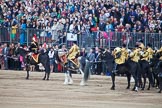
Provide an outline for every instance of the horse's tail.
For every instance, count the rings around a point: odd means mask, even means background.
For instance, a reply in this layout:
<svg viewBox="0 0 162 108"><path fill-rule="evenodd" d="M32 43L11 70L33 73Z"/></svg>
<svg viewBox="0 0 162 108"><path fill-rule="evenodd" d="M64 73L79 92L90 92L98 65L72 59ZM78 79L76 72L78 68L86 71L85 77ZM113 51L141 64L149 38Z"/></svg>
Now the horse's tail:
<svg viewBox="0 0 162 108"><path fill-rule="evenodd" d="M90 75L89 69L90 63L91 62L86 62L86 64L84 70L84 81L87 81L89 79Z"/></svg>

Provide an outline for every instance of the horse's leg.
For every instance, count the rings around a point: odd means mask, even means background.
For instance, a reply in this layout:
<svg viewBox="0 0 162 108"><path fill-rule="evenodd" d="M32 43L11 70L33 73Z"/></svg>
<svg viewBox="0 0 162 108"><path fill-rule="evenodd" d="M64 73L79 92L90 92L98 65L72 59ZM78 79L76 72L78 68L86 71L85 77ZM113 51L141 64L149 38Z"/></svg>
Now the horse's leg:
<svg viewBox="0 0 162 108"><path fill-rule="evenodd" d="M68 83L68 75L65 71L65 79L63 84L67 85Z"/></svg>
<svg viewBox="0 0 162 108"><path fill-rule="evenodd" d="M27 70L27 74L26 79L29 79L29 72L31 71Z"/></svg>
<svg viewBox="0 0 162 108"><path fill-rule="evenodd" d="M138 78L137 78L134 76L133 76L135 83L133 88L132 91L136 91L137 93L138 89Z"/></svg>
<svg viewBox="0 0 162 108"><path fill-rule="evenodd" d="M148 90L150 90L151 83L149 81L149 85L147 89Z"/></svg>
<svg viewBox="0 0 162 108"><path fill-rule="evenodd" d="M159 89L160 89L158 93L161 93L162 89L162 78L158 78L159 82Z"/></svg>
<svg viewBox="0 0 162 108"><path fill-rule="evenodd" d="M144 90L145 89L146 81L146 75L143 75L144 82L141 90Z"/></svg>
<svg viewBox="0 0 162 108"><path fill-rule="evenodd" d="M71 84L69 85L73 84L72 74L71 71L68 70L67 72L68 72L69 83L67 84Z"/></svg>
<svg viewBox="0 0 162 108"><path fill-rule="evenodd" d="M28 64L26 64L26 68L27 74L26 79L29 79L30 65Z"/></svg>
<svg viewBox="0 0 162 108"><path fill-rule="evenodd" d="M42 80L45 80L46 78L46 71L44 77Z"/></svg>
<svg viewBox="0 0 162 108"><path fill-rule="evenodd" d="M158 93L161 93L162 89L160 89Z"/></svg>
<svg viewBox="0 0 162 108"><path fill-rule="evenodd" d="M126 89L130 89L130 86L131 74L127 74L127 77L128 85Z"/></svg>
<svg viewBox="0 0 162 108"><path fill-rule="evenodd" d="M143 86L142 78L140 74L139 76L139 87L142 88Z"/></svg>
<svg viewBox="0 0 162 108"><path fill-rule="evenodd" d="M46 66L45 72L47 76L47 79L45 80L49 80L50 73L50 69L51 68L47 69L49 67Z"/></svg>
<svg viewBox="0 0 162 108"><path fill-rule="evenodd" d="M138 92L138 78L135 78L135 91Z"/></svg>
<svg viewBox="0 0 162 108"><path fill-rule="evenodd" d="M79 70L80 71L82 76L82 81L81 79L80 85L83 86L85 85L84 74L84 73L80 67Z"/></svg>
<svg viewBox="0 0 162 108"><path fill-rule="evenodd" d="M112 85L111 90L115 90L115 73L111 73Z"/></svg>
<svg viewBox="0 0 162 108"><path fill-rule="evenodd" d="M45 80L49 80L50 73L46 73L47 75L47 79Z"/></svg>

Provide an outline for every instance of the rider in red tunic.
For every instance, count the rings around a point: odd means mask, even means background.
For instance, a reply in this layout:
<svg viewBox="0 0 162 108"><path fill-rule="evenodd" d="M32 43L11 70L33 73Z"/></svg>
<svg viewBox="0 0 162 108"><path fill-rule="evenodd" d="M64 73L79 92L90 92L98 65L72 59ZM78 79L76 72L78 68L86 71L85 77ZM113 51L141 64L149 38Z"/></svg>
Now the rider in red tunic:
<svg viewBox="0 0 162 108"><path fill-rule="evenodd" d="M29 50L35 54L38 54L38 48L39 48L36 36L35 34L33 38L32 39L32 40Z"/></svg>

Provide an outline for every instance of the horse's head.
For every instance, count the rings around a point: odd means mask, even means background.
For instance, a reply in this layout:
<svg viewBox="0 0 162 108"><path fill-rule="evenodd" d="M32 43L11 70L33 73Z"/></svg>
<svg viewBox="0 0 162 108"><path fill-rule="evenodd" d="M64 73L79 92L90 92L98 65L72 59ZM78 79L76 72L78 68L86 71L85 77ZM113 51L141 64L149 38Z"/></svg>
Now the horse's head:
<svg viewBox="0 0 162 108"><path fill-rule="evenodd" d="M162 56L162 52L158 52L153 56L156 56L156 58L160 58Z"/></svg>
<svg viewBox="0 0 162 108"><path fill-rule="evenodd" d="M24 57L25 56L27 55L28 51L24 50L26 49L21 48L17 48L16 50L16 54L18 54Z"/></svg>
<svg viewBox="0 0 162 108"><path fill-rule="evenodd" d="M152 67L156 66L159 61L159 55L155 54L153 54L153 58L150 59L150 63L149 63L151 67Z"/></svg>
<svg viewBox="0 0 162 108"><path fill-rule="evenodd" d="M25 56L26 62L28 64L30 64L31 57L32 56L28 54L28 55Z"/></svg>

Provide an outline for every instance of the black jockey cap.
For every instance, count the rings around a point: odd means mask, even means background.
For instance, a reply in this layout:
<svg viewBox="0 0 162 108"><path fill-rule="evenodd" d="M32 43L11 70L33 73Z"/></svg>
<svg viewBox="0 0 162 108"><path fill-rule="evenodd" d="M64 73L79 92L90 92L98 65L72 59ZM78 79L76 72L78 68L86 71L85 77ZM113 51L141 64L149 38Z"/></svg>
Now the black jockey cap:
<svg viewBox="0 0 162 108"><path fill-rule="evenodd" d="M152 47L152 44L150 43L147 44L148 47Z"/></svg>
<svg viewBox="0 0 162 108"><path fill-rule="evenodd" d="M140 39L137 41L143 43L143 41L144 40Z"/></svg>
<svg viewBox="0 0 162 108"><path fill-rule="evenodd" d="M99 48L100 53L101 52L105 50L103 48Z"/></svg>
<svg viewBox="0 0 162 108"><path fill-rule="evenodd" d="M136 44L135 47L136 48L138 48L140 46Z"/></svg>
<svg viewBox="0 0 162 108"><path fill-rule="evenodd" d="M77 44L77 41L73 41L74 44Z"/></svg>
<svg viewBox="0 0 162 108"><path fill-rule="evenodd" d="M124 44L121 46L125 48L126 46L126 44Z"/></svg>

